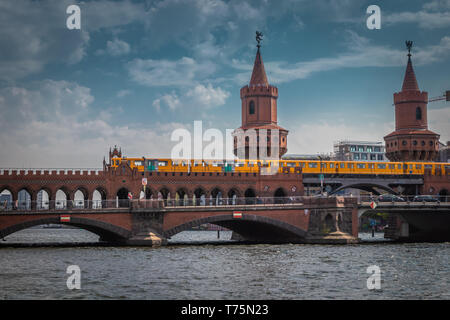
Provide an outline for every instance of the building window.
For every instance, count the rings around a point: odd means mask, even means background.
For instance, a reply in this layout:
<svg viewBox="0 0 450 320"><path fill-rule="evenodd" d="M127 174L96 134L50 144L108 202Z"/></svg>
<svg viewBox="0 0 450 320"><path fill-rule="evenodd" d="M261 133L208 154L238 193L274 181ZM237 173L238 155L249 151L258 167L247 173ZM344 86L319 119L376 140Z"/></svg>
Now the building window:
<svg viewBox="0 0 450 320"><path fill-rule="evenodd" d="M415 139L413 142L414 147L415 146L417 145L417 141Z"/></svg>
<svg viewBox="0 0 450 320"><path fill-rule="evenodd" d="M402 143L403 146L406 146L407 145L407 141L405 140L403 140Z"/></svg>
<svg viewBox="0 0 450 320"><path fill-rule="evenodd" d="M367 153L368 152L372 152L372 148L373 147L369 146L367 147L366 148Z"/></svg>
<svg viewBox="0 0 450 320"><path fill-rule="evenodd" d="M379 161L380 159L381 161L384 160L383 157L383 155L377 155Z"/></svg>
<svg viewBox="0 0 450 320"><path fill-rule="evenodd" d="M378 160L376 158L376 154L371 154L370 156L370 160Z"/></svg>
<svg viewBox="0 0 450 320"><path fill-rule="evenodd" d="M367 160L368 158L367 154L366 153L362 153L364 154L361 154L361 160Z"/></svg>
<svg viewBox="0 0 450 320"><path fill-rule="evenodd" d="M350 149L351 153L352 152L356 151L356 146L351 146Z"/></svg>
<svg viewBox="0 0 450 320"><path fill-rule="evenodd" d="M422 118L422 112L420 107L417 107L416 110L416 120L421 120Z"/></svg>
<svg viewBox="0 0 450 320"><path fill-rule="evenodd" d="M425 146L425 141L422 140L421 143L422 146Z"/></svg>
<svg viewBox="0 0 450 320"><path fill-rule="evenodd" d="M253 100L251 100L249 104L249 114L255 114L255 104Z"/></svg>
<svg viewBox="0 0 450 320"><path fill-rule="evenodd" d="M374 152L380 152L381 151L380 147L374 147Z"/></svg>
<svg viewBox="0 0 450 320"><path fill-rule="evenodd" d="M433 141L430 140L429 143L430 146L433 146Z"/></svg>
<svg viewBox="0 0 450 320"><path fill-rule="evenodd" d="M359 146L358 149L359 152L364 152L364 147L363 146Z"/></svg>
<svg viewBox="0 0 450 320"><path fill-rule="evenodd" d="M353 157L354 160L359 160L360 159L360 155L357 153L355 153Z"/></svg>

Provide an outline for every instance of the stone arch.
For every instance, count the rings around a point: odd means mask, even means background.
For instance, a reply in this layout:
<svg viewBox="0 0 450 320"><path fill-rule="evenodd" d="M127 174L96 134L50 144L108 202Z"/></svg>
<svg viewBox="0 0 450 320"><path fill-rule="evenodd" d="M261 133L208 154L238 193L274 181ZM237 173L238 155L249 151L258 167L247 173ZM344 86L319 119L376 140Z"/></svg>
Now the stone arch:
<svg viewBox="0 0 450 320"><path fill-rule="evenodd" d="M78 186L73 192L72 198L73 198L74 203L74 207L79 208L86 208L88 204L89 198L89 193L86 187L82 186Z"/></svg>
<svg viewBox="0 0 450 320"><path fill-rule="evenodd" d="M52 197L52 194L51 190L47 187L42 187L37 191L36 198L36 208L39 210L46 210L50 209L50 205L52 200L51 195Z"/></svg>
<svg viewBox="0 0 450 320"><path fill-rule="evenodd" d="M96 234L100 236L100 239L107 241L123 241L129 238L131 234L131 231L115 225L101 221L85 218L71 217L71 221L65 224L81 228ZM0 230L0 238L3 238L15 232L35 226L47 224L60 224L60 217L49 217L47 218L40 218L19 223Z"/></svg>
<svg viewBox="0 0 450 320"><path fill-rule="evenodd" d="M108 206L107 201L107 192L105 188L101 186L99 186L95 188L92 194L92 208L96 209L97 208L105 208Z"/></svg>
<svg viewBox="0 0 450 320"><path fill-rule="evenodd" d="M128 193L131 192L126 187L122 187L118 189L116 193L117 201L117 206L120 207L129 207L129 205L130 201L128 197Z"/></svg>
<svg viewBox="0 0 450 320"><path fill-rule="evenodd" d="M11 192L12 189L7 186L2 186L0 189L0 209L11 209L15 200L14 199L14 195L12 191Z"/></svg>
<svg viewBox="0 0 450 320"><path fill-rule="evenodd" d="M193 220L174 227L168 230L163 233L165 237L169 238L176 234L202 224L210 223L225 227L230 230L236 232L247 240L262 242L302 242L308 235L307 231L285 222L267 217L263 216L249 214L245 213L240 219L234 219L232 214L219 215L211 216Z"/></svg>
<svg viewBox="0 0 450 320"><path fill-rule="evenodd" d="M238 189L233 187L234 188L229 189L228 194L227 192L227 196L229 203L227 204L232 205L237 205L239 201L240 193Z"/></svg>
<svg viewBox="0 0 450 320"><path fill-rule="evenodd" d="M216 187L210 191L210 197L212 201L212 205L218 205L223 204L222 202L223 196L223 192L221 188L217 187Z"/></svg>
<svg viewBox="0 0 450 320"><path fill-rule="evenodd" d="M70 200L70 194L67 188L66 187L62 187L57 189L56 190L54 195L55 203L55 208L58 209L63 209L67 208L68 204Z"/></svg>
<svg viewBox="0 0 450 320"><path fill-rule="evenodd" d="M33 191L27 187L21 187L18 192L17 195L17 206L19 210L31 210Z"/></svg>
<svg viewBox="0 0 450 320"><path fill-rule="evenodd" d="M200 186L195 189L193 193L193 200L196 206L197 205L206 205L206 201L207 193L204 188Z"/></svg>
<svg viewBox="0 0 450 320"><path fill-rule="evenodd" d="M286 198L287 196L287 192L283 189L285 188L280 187L276 189L274 193L274 203L285 203Z"/></svg>
<svg viewBox="0 0 450 320"><path fill-rule="evenodd" d="M384 185L373 183L356 183L354 184L342 185L337 188L333 190L329 193L331 195L336 193L342 190L350 188L358 189L371 192L375 194L379 194L375 189L374 191L374 187L384 190L392 194L397 195L398 195L398 192L394 191L391 187Z"/></svg>
<svg viewBox="0 0 450 320"><path fill-rule="evenodd" d="M255 204L256 193L254 189L250 187L245 190L244 195L246 201L244 202L247 204Z"/></svg>
<svg viewBox="0 0 450 320"><path fill-rule="evenodd" d="M185 205L189 204L187 203L188 191L184 188L182 187L176 190L175 195L176 205Z"/></svg>

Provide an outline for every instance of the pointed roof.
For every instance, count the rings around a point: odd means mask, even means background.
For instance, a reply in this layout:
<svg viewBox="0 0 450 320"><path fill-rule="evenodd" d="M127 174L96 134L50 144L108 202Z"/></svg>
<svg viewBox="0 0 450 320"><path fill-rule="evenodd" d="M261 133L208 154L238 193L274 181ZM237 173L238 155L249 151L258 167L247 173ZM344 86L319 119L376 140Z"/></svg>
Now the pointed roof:
<svg viewBox="0 0 450 320"><path fill-rule="evenodd" d="M407 65L404 79L402 89L402 91L419 91L419 89L415 74L413 68L411 60L411 54L408 54L408 61Z"/></svg>
<svg viewBox="0 0 450 320"><path fill-rule="evenodd" d="M264 65L261 56L260 51L260 50L259 46L256 55L252 74L250 82L250 86L269 86L269 85L265 71Z"/></svg>

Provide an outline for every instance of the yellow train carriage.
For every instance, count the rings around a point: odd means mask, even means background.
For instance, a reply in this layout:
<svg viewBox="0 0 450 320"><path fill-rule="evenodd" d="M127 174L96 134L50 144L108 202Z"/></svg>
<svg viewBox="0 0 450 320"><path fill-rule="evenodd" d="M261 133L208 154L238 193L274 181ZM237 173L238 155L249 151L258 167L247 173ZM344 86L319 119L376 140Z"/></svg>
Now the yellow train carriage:
<svg viewBox="0 0 450 320"><path fill-rule="evenodd" d="M228 161L206 160L194 160L162 158L158 159L134 158L112 158L111 167L118 167L123 160L132 168L136 168L140 172L148 171L167 172L217 172L258 173L264 170L270 171L287 172L295 173L300 168L303 173L322 174L359 174L382 175L423 175L427 169L432 175L439 174L445 174L446 170L450 170L450 164L445 163L425 162L381 162L359 161L330 161L308 160L238 160Z"/></svg>

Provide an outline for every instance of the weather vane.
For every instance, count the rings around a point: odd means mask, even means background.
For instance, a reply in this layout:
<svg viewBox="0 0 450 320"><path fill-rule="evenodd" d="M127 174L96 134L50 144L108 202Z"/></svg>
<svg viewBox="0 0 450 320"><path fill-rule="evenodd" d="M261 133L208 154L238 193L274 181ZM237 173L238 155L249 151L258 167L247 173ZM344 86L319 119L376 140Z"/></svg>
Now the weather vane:
<svg viewBox="0 0 450 320"><path fill-rule="evenodd" d="M256 40L258 44L257 45L258 49L259 49L261 45L260 44L261 40L262 41L263 34L261 32L257 31L256 32Z"/></svg>
<svg viewBox="0 0 450 320"><path fill-rule="evenodd" d="M411 56L410 52L413 44L413 41L406 40L408 41L405 42L408 50L408 56Z"/></svg>

